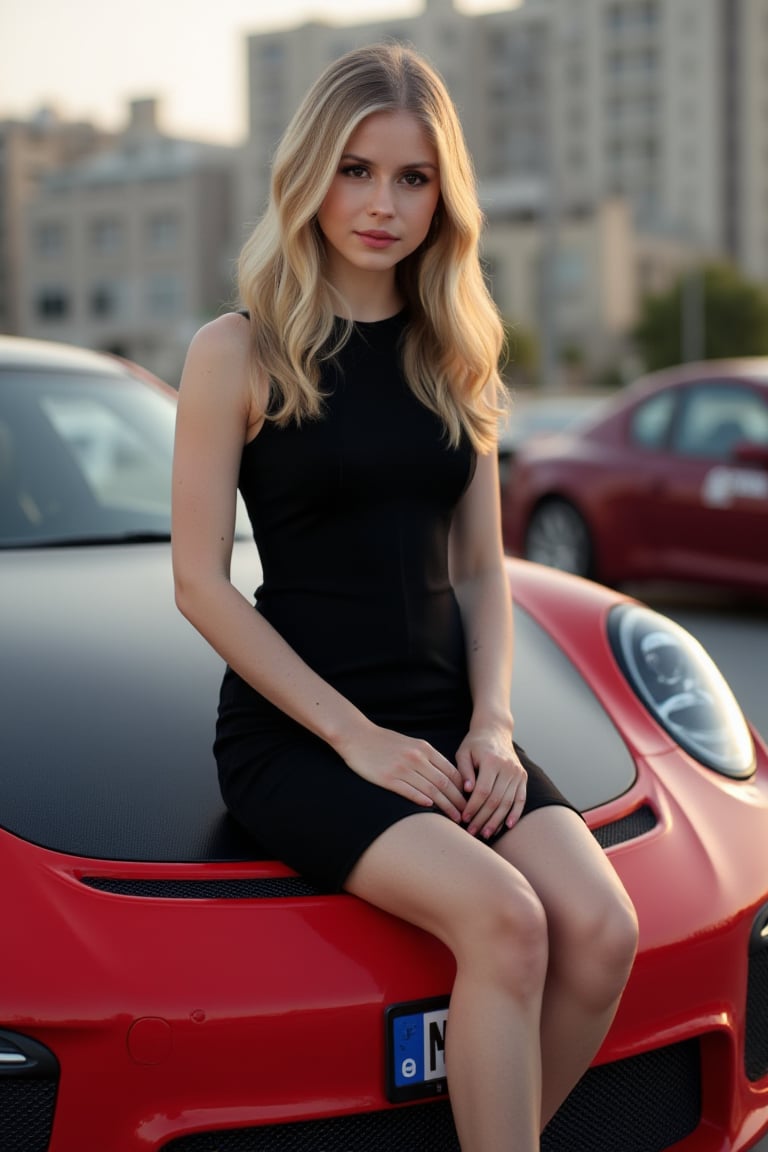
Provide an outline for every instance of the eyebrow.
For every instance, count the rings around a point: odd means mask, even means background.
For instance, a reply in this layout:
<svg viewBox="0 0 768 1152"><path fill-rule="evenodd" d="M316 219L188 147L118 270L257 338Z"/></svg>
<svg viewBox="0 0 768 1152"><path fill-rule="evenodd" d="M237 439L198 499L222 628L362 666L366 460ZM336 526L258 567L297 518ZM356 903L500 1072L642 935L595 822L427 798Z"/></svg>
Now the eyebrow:
<svg viewBox="0 0 768 1152"><path fill-rule="evenodd" d="M400 166L401 170L408 170L416 168L428 168L437 171L438 169L437 165L429 161L418 161L406 164ZM368 166L375 166L372 161L357 154L347 152L342 155L341 160L352 160Z"/></svg>

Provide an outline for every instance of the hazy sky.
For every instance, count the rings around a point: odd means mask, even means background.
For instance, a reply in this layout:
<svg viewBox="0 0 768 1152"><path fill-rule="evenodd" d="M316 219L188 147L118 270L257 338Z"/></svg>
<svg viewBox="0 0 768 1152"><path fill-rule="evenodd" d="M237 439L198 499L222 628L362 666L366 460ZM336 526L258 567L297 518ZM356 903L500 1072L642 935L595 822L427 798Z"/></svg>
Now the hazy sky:
<svg viewBox="0 0 768 1152"><path fill-rule="evenodd" d="M124 125L129 99L150 96L159 97L161 127L172 134L195 135L228 143L237 142L245 132L245 33L295 25L312 18L357 23L374 18L415 15L422 8L423 0L209 0L126 0L121 4L101 0L0 0L0 118L27 118L44 105L53 105L66 119L90 119L108 130ZM458 6L467 11L516 6L517 0L461 0Z"/></svg>

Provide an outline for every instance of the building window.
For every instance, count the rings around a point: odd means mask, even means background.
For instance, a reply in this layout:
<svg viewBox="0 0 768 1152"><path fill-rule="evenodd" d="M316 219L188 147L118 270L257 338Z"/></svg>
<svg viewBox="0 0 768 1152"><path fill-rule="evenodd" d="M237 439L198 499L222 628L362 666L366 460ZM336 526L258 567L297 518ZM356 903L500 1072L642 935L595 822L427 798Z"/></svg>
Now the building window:
<svg viewBox="0 0 768 1152"><path fill-rule="evenodd" d="M61 255L64 251L66 244L66 226L60 221L43 221L38 225L35 237L36 247L39 254L44 257L52 257Z"/></svg>
<svg viewBox="0 0 768 1152"><path fill-rule="evenodd" d="M122 221L114 217L104 217L95 220L91 223L90 230L91 245L95 251L104 254L118 252L122 244L123 234L123 228Z"/></svg>
<svg viewBox="0 0 768 1152"><path fill-rule="evenodd" d="M70 301L67 292L63 289L52 287L43 289L38 293L36 304L36 312L38 317L45 320L63 320L69 315L70 307Z"/></svg>
<svg viewBox="0 0 768 1152"><path fill-rule="evenodd" d="M149 278L147 296L147 308L152 315L168 317L180 315L183 307L183 286L178 276L171 274L158 274Z"/></svg>
<svg viewBox="0 0 768 1152"><path fill-rule="evenodd" d="M154 213L148 217L146 224L146 231L149 248L153 251L161 251L165 252L172 251L177 247L180 230L180 225L178 213L172 210L167 210Z"/></svg>
<svg viewBox="0 0 768 1152"><path fill-rule="evenodd" d="M658 0L642 0L636 3L614 3L608 6L605 15L605 22L610 28L615 29L638 27L650 27L656 25L659 19Z"/></svg>
<svg viewBox="0 0 768 1152"><path fill-rule="evenodd" d="M263 61L269 63L282 63L285 55L283 42L279 40L268 40L260 45L260 53Z"/></svg>
<svg viewBox="0 0 768 1152"><path fill-rule="evenodd" d="M582 298L587 280L587 263L582 251L572 248L563 248L558 254L555 266L555 278L559 298L572 297Z"/></svg>
<svg viewBox="0 0 768 1152"><path fill-rule="evenodd" d="M642 7L642 14L641 18L649 25L655 25L659 23L659 5L658 0L646 0Z"/></svg>
<svg viewBox="0 0 768 1152"><path fill-rule="evenodd" d="M102 282L93 286L90 293L89 304L90 312L93 317L104 318L115 316L119 310L119 293L116 285L108 282Z"/></svg>
<svg viewBox="0 0 768 1152"><path fill-rule="evenodd" d="M617 4L612 4L607 9L605 13L605 22L611 27L615 28L619 27L624 23L625 13L621 6Z"/></svg>

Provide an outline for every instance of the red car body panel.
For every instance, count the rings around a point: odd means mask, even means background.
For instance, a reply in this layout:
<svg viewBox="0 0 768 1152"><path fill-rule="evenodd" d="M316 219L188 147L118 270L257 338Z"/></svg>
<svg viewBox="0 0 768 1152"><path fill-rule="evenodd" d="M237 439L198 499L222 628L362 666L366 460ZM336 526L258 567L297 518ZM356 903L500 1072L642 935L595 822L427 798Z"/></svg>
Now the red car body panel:
<svg viewBox="0 0 768 1152"><path fill-rule="evenodd" d="M632 441L631 421L639 406L659 393L726 381L753 393L765 410L768 426L768 360L708 362L652 375L621 392L595 416L575 430L521 446L507 476L502 502L503 533L506 549L513 555L526 556L526 536L533 514L544 502L561 498L578 511L588 529L592 545L592 566L589 574L612 585L632 580L664 579L725 585L764 594L768 588L768 438L762 449L740 445L730 457L721 453L684 455L670 445L651 448Z"/></svg>
<svg viewBox="0 0 768 1152"><path fill-rule="evenodd" d="M55 853L0 831L0 869L15 880L0 889L0 917L14 932L3 944L0 1025L45 1043L60 1061L61 1081L50 1152L156 1152L183 1134L385 1109L382 1012L390 1004L449 992L453 959L433 938L347 895L264 899L149 899L94 890L87 878L211 880L291 875L276 862L181 864L94 860ZM607 612L622 598L594 584L510 561L510 586L520 606L539 619L592 685L636 759L637 777L628 793L584 815L592 828L648 805L657 817L653 830L607 851L639 911L640 951L622 1005L597 1062L613 1061L693 1037L701 1039L703 1113L700 1125L676 1147L682 1152L738 1152L749 1147L768 1126L768 1075L752 1083L743 1070L748 949L757 914L768 904L768 748L755 734L757 770L749 780L729 780L697 764L652 720L619 672L605 636Z"/></svg>

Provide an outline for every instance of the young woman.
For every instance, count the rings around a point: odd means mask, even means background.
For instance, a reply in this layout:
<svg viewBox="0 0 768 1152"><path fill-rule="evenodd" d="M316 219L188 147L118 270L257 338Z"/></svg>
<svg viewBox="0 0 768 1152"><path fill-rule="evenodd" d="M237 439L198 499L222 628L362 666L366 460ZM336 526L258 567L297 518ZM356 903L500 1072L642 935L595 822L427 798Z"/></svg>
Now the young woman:
<svg viewBox="0 0 768 1152"><path fill-rule="evenodd" d="M453 1110L463 1152L532 1152L546 1123L587 1067L607 1032L637 947L635 914L612 868L578 814L514 742L510 710L511 610L500 541L495 441L501 324L484 285L478 259L479 213L472 172L454 107L439 77L416 53L397 45L355 50L329 67L307 95L276 152L269 210L243 249L239 266L242 309L205 325L191 344L180 390L174 480L173 554L178 607L228 663L221 693L215 750L223 796L233 815L268 851L328 890L343 889L436 935L456 956L445 1062ZM237 485L246 501L264 570L255 610L229 582Z"/></svg>

